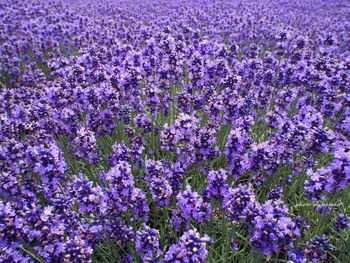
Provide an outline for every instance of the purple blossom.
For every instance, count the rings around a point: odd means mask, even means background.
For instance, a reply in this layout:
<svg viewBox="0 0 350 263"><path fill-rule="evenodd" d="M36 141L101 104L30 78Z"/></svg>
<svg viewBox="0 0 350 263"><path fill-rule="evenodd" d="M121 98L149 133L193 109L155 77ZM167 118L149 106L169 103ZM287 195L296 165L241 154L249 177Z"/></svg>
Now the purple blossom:
<svg viewBox="0 0 350 263"><path fill-rule="evenodd" d="M255 249L260 250L264 256L269 256L273 253L277 253L282 250L286 250L293 248L293 244L296 238L300 236L300 230L298 226L288 215L288 209L285 203L281 200L273 201L268 200L268 201L260 207L258 214L254 218L252 222L251 238L250 241Z"/></svg>
<svg viewBox="0 0 350 263"><path fill-rule="evenodd" d="M329 241L324 237L326 236L316 236L312 241L312 242L308 244L306 249L305 250L307 256L310 261L313 262L327 261L330 260L330 255L326 252L330 252L334 249L333 248L329 243Z"/></svg>
<svg viewBox="0 0 350 263"><path fill-rule="evenodd" d="M238 128L231 131L228 137L226 147L226 158L230 165L229 171L236 179L241 175L248 169L250 164L247 156L248 148L251 144L251 140L249 136L246 131Z"/></svg>
<svg viewBox="0 0 350 263"><path fill-rule="evenodd" d="M344 229L350 229L350 217L345 216L345 214L341 213L340 213L337 218L334 225L335 225L335 229L338 231L340 231Z"/></svg>
<svg viewBox="0 0 350 263"><path fill-rule="evenodd" d="M179 242L171 246L165 255L165 262L174 262L178 263L183 262L205 262L208 254L207 245L210 241L210 238L205 234L202 238L196 230L189 230L180 237Z"/></svg>
<svg viewBox="0 0 350 263"><path fill-rule="evenodd" d="M305 263L307 259L306 257L306 253L300 248L298 247L294 247L292 251L288 252L288 259L290 259L286 262L291 263Z"/></svg>
<svg viewBox="0 0 350 263"><path fill-rule="evenodd" d="M77 131L77 135L74 139L72 143L75 154L77 157L84 158L90 163L94 164L98 162L99 158L99 150L95 135L93 131L91 131L84 127L82 127Z"/></svg>
<svg viewBox="0 0 350 263"><path fill-rule="evenodd" d="M170 203L170 198L172 195L172 189L164 173L164 168L161 162L152 160L147 160L146 163L146 167L145 171L146 175L146 181L151 193L153 199L160 207L164 206L168 206Z"/></svg>
<svg viewBox="0 0 350 263"><path fill-rule="evenodd" d="M174 224L176 229L179 230L182 228L188 228L192 217L198 224L202 224L210 219L211 215L212 208L210 203L204 202L202 197L196 192L191 189L190 185L187 185L185 190L177 195L177 204L178 210L173 210L171 222Z"/></svg>
<svg viewBox="0 0 350 263"><path fill-rule="evenodd" d="M221 169L218 171L213 171L213 170L208 173L208 178L207 176L208 181L208 185L206 189L204 191L204 195L205 199L209 201L211 198L215 198L221 201L222 201L229 188L228 184L226 182L227 178L227 174L225 170Z"/></svg>
<svg viewBox="0 0 350 263"><path fill-rule="evenodd" d="M152 229L146 225L144 223L142 231L137 231L136 236L135 244L137 253L141 258L143 262L162 262L160 259L162 252L159 247L159 231L157 230Z"/></svg>
<svg viewBox="0 0 350 263"><path fill-rule="evenodd" d="M223 204L223 208L228 215L233 224L238 224L242 222L246 222L249 226L257 213L260 205L256 199L254 191L251 185L240 185L235 188L229 188L224 197Z"/></svg>
<svg viewBox="0 0 350 263"><path fill-rule="evenodd" d="M305 181L305 186L306 196L310 199L314 201L321 199L325 199L327 196L332 195L344 188L349 184L350 180L349 158L348 153L340 150L335 153L335 158L331 164L327 167L321 168L314 172L310 169L308 173L310 179Z"/></svg>

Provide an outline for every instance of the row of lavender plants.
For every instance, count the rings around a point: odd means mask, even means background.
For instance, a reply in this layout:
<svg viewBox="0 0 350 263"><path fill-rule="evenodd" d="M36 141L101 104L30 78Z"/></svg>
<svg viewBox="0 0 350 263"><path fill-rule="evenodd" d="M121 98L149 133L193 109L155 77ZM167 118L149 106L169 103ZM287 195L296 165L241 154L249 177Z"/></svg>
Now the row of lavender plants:
<svg viewBox="0 0 350 263"><path fill-rule="evenodd" d="M203 262L350 262L350 14L350 2L341 0L264 0L260 1L190 0L116 0L110 1L0 0L0 262L176 262L180 263Z"/></svg>

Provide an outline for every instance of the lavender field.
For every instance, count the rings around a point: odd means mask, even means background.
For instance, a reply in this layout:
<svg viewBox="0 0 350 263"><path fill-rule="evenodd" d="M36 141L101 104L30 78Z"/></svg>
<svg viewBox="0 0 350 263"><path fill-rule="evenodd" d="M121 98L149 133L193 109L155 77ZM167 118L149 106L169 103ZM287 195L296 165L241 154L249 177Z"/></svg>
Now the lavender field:
<svg viewBox="0 0 350 263"><path fill-rule="evenodd" d="M0 262L82 262L211 263L286 262L290 263L329 262L350 263L350 2L345 0L110 0L0 0Z"/></svg>

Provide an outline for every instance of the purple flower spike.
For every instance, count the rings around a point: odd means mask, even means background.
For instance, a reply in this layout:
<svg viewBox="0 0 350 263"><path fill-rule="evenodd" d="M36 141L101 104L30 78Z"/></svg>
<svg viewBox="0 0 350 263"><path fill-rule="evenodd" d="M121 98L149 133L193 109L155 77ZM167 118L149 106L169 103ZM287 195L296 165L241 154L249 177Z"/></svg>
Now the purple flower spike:
<svg viewBox="0 0 350 263"><path fill-rule="evenodd" d="M178 243L171 246L165 255L165 262L172 262L176 263L189 262L203 263L207 261L206 260L208 254L207 245L210 241L210 238L206 235L201 237L197 230L189 230L183 234L180 238Z"/></svg>

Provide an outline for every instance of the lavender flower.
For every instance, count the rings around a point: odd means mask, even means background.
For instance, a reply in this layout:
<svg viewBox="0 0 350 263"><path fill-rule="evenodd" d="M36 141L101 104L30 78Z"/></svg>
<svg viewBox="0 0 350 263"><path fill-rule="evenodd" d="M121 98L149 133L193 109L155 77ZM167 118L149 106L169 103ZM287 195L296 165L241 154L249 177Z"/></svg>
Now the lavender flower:
<svg viewBox="0 0 350 263"><path fill-rule="evenodd" d="M247 151L250 144L251 140L248 134L243 130L238 128L231 131L228 137L226 147L226 158L230 165L229 172L236 178L243 174L249 167L249 163L247 159Z"/></svg>
<svg viewBox="0 0 350 263"><path fill-rule="evenodd" d="M333 250L332 246L329 243L325 236L318 236L313 239L311 243L307 245L307 249L306 247L305 251L308 258L311 262L315 262L326 261L330 260L330 255L326 252L329 252Z"/></svg>
<svg viewBox="0 0 350 263"><path fill-rule="evenodd" d="M178 243L171 246L165 255L165 262L174 262L178 263L183 262L206 262L206 260L208 253L207 247L207 243L210 242L210 238L206 235L201 237L197 230L189 230L183 234L180 238Z"/></svg>
<svg viewBox="0 0 350 263"><path fill-rule="evenodd" d="M344 229L350 229L350 217L346 217L343 213L340 213L337 218L335 222L335 229L338 231L340 231Z"/></svg>
<svg viewBox="0 0 350 263"><path fill-rule="evenodd" d="M90 163L97 163L99 159L99 151L98 146L95 135L93 132L83 127L81 127L77 132L77 137L75 137L72 143L76 156L82 158L86 158L86 160Z"/></svg>
<svg viewBox="0 0 350 263"><path fill-rule="evenodd" d="M146 225L144 223L142 231L137 231L136 236L135 244L137 253L141 258L143 262L161 262L160 257L162 253L162 252L159 247L159 231L152 229Z"/></svg>
<svg viewBox="0 0 350 263"><path fill-rule="evenodd" d="M255 196L254 191L251 185L240 185L235 188L229 188L224 197L223 206L224 209L228 215L233 224L238 224L245 221L249 225L250 225L254 217L258 212L259 207L259 203L257 201Z"/></svg>
<svg viewBox="0 0 350 263"><path fill-rule="evenodd" d="M264 256L270 256L273 252L277 253L282 250L287 250L293 247L293 243L296 238L300 236L300 231L298 226L288 215L288 210L286 205L282 200L272 201L268 200L265 204L263 204L259 210L258 215L254 217L252 224L253 226L251 233L252 236L250 240L254 248L260 250Z"/></svg>
<svg viewBox="0 0 350 263"><path fill-rule="evenodd" d="M226 182L227 178L227 174L225 170L221 169L218 171L210 171L208 174L208 185L206 189L204 191L204 195L206 199L206 200L210 201L211 198L215 198L221 201L222 201L229 188L228 184Z"/></svg>
<svg viewBox="0 0 350 263"><path fill-rule="evenodd" d="M320 169L314 172L310 169L308 172L310 179L305 181L305 186L306 196L310 199L314 201L321 199L325 200L326 196L332 195L342 189L346 187L350 181L349 158L349 154L340 150L335 153L335 158L333 162L328 166Z"/></svg>
<svg viewBox="0 0 350 263"><path fill-rule="evenodd" d="M307 259L306 257L306 253L300 248L299 247L295 247L292 251L288 252L288 259L290 259L286 262L291 263L305 263Z"/></svg>
<svg viewBox="0 0 350 263"><path fill-rule="evenodd" d="M212 208L210 204L203 201L203 198L199 196L197 192L193 191L188 184L185 191L181 192L177 195L177 205L178 209L173 211L171 221L175 226L178 231L182 228L188 228L192 217L198 224L202 224L210 219L211 213Z"/></svg>
<svg viewBox="0 0 350 263"><path fill-rule="evenodd" d="M146 171L145 169L146 177L146 181L151 193L153 199L160 207L169 205L170 203L170 198L172 194L172 189L164 174L164 169L162 163L158 161L151 160L147 160L146 163Z"/></svg>

